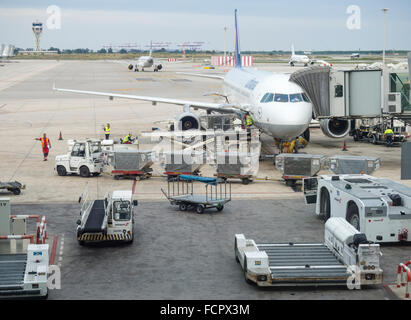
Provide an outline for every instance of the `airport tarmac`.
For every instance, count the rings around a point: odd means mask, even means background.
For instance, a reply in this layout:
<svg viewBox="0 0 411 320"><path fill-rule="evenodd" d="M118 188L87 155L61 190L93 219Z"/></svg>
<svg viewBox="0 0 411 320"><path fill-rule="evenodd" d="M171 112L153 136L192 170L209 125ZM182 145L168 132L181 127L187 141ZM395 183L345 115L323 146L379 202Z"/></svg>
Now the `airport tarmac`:
<svg viewBox="0 0 411 320"><path fill-rule="evenodd" d="M111 101L107 98L58 92L52 90L53 84L57 87L120 93L211 101L216 101L216 98L202 96L206 92L218 91L221 85L219 80L194 77L175 73L176 71L214 73L224 74L227 68L223 67L204 71L199 63L168 63L161 72L130 72L127 68L127 63L108 61L76 61L23 60L8 64L1 70L0 79L1 100L0 105L0 139L5 142L1 145L0 181L18 180L27 186L20 196L13 197L13 203L70 202L77 200L87 182L99 197L106 193L114 183L113 177L105 175L95 178L84 179L77 176L58 177L54 170L54 157L67 152L67 139L104 138L103 125L108 122L111 124L112 139L118 140L130 131L135 135L156 127L162 127L161 121L172 119L183 110L181 106L162 104L154 106L149 102L121 99ZM299 198L300 194L294 192L280 181L263 181L267 179L281 180L281 173L275 169L270 160L260 162L258 178L264 179L247 186L234 181L233 198ZM400 181L400 148L389 148L363 143L355 143L351 137L346 137L348 149L344 154L377 156L381 158L382 166L374 175L388 177ZM323 135L320 129L316 128L311 131L311 142L302 152L328 155L341 154L344 139L331 139ZM159 188L164 185L164 178L153 178L135 183L135 192L138 197L154 200L164 199ZM49 161L43 162L40 142L33 139L42 136L43 132L47 133L52 145L49 156ZM298 68L285 65L261 64L258 68L281 72L290 72ZM130 188L133 182L129 180L115 181L116 188ZM266 135L263 139L263 149L273 150L273 142ZM202 168L202 176L212 175L215 171L208 165ZM154 165L154 175L160 175L164 172L159 165ZM154 147L149 143L140 147L146 149ZM58 141L60 131L64 140ZM411 182L405 181L404 184L411 186Z"/></svg>
<svg viewBox="0 0 411 320"><path fill-rule="evenodd" d="M103 125L109 121L115 141L130 131L135 135L163 125L157 122L173 118L183 109L178 106L119 99L111 101L106 98L55 92L51 87L78 89L208 101L217 101L210 97L204 97L202 93L220 90L220 81L175 74L176 71L214 73L222 74L228 69L203 70L200 64L194 62L166 64L161 72L129 72L125 63L109 61L80 61L24 60L8 64L0 70L0 155L0 181L18 180L28 187L18 196L10 195L13 214L43 214L47 216L49 237L58 236L65 244L61 257L62 271L62 289L50 292L50 298L61 299L186 299L383 299L392 297L384 286L358 291L335 289L311 289L263 290L247 285L244 281L241 268L235 263L233 249L234 233L241 233L258 241L322 241L324 227L322 222L315 217L313 208L304 205L301 193L295 192L281 182L281 174L269 160L260 162L259 180L246 186L237 181L232 184L233 201L220 213L198 215L190 212L182 213L165 201L160 189L167 184L165 178L157 177L135 182L131 180L116 180L107 175L87 179L75 176L60 177L53 171L55 155L67 153L67 139L104 138ZM141 202L136 211L136 238L133 244L119 247L103 248L80 247L75 238L75 224L79 212L76 202L86 184L100 198L110 189L134 189L134 197ZM344 140L325 137L317 127L311 131L311 143L302 151L330 156L336 154L377 156L381 157L381 168L373 174L378 177L388 177L409 186L410 182L400 180L400 148L391 148L353 141L351 137L346 137L348 152L341 152ZM382 265L385 284L395 281L396 266L409 258L409 247L389 246L383 249ZM48 162L43 162L40 142L33 140L44 133L50 137L52 146ZM297 70L286 65L261 64L255 67L272 71L289 72ZM214 173L212 167L204 166L201 175L208 176ZM155 165L153 174L162 175L162 167ZM267 137L262 137L268 150L273 144ZM60 131L65 139L58 141Z"/></svg>
<svg viewBox="0 0 411 320"><path fill-rule="evenodd" d="M262 243L277 242L324 242L324 223L315 216L313 207L305 205L302 200L238 200L228 203L222 212L211 210L201 216L192 211L182 212L165 201L150 202L142 199L135 210L134 243L112 246L81 246L77 243L75 231L79 210L79 204L59 204L13 205L12 209L15 214L24 214L30 211L46 215L48 220L48 235L51 240L57 234L58 242L55 259L55 265L61 264L61 289L50 290L48 299L210 299L317 299L321 300L334 299L362 299L394 299L395 297L386 286L396 281L396 265L409 259L410 246L382 246L381 266L384 271L384 285L366 288L361 290L350 290L345 287L273 288L261 288L245 283L242 267L236 263L234 253L234 234L243 232L246 237Z"/></svg>

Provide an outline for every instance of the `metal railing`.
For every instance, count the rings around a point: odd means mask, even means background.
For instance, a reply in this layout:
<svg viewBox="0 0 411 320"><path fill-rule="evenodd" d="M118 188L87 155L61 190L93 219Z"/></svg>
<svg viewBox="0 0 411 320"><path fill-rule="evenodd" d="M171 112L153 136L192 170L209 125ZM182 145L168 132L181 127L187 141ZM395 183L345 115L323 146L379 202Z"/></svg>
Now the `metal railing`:
<svg viewBox="0 0 411 320"><path fill-rule="evenodd" d="M398 265L397 272L397 288L400 288L401 286L405 286L405 298L410 298L411 278L411 271L408 265L411 264L411 260L410 260L405 263L401 263Z"/></svg>

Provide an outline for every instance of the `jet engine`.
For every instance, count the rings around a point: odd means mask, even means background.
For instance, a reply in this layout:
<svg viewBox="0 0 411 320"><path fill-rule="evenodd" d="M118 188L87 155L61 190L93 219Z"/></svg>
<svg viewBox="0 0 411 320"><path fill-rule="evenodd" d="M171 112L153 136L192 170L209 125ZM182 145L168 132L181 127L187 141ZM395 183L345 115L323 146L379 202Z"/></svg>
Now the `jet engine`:
<svg viewBox="0 0 411 320"><path fill-rule="evenodd" d="M133 65L131 63L128 67L129 70L132 70L133 69Z"/></svg>
<svg viewBox="0 0 411 320"><path fill-rule="evenodd" d="M154 71L157 72L162 69L162 65L160 64L154 66Z"/></svg>
<svg viewBox="0 0 411 320"><path fill-rule="evenodd" d="M320 120L320 124L322 132L327 136L333 138L342 138L344 137L350 132L351 128L351 124L349 120L340 119L334 118L329 118L331 119L326 119Z"/></svg>
<svg viewBox="0 0 411 320"><path fill-rule="evenodd" d="M199 117L195 114L191 112L183 112L176 117L175 122L177 124L177 128L182 131L200 129L200 121Z"/></svg>

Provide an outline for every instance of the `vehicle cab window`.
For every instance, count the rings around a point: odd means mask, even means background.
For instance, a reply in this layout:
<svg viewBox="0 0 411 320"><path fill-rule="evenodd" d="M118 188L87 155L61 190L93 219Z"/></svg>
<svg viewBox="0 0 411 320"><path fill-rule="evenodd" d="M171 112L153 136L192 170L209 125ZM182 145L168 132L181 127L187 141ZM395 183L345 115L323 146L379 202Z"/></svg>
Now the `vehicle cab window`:
<svg viewBox="0 0 411 320"><path fill-rule="evenodd" d="M90 154L99 153L103 152L102 151L101 144L99 142L95 142L90 144L90 151L89 149Z"/></svg>
<svg viewBox="0 0 411 320"><path fill-rule="evenodd" d="M114 201L113 206L113 212L114 220L119 221L126 221L130 220L131 216L131 212L130 203L129 201Z"/></svg>
<svg viewBox="0 0 411 320"><path fill-rule="evenodd" d="M277 102L287 102L289 101L289 97L288 94L278 94L276 93L274 97L274 101Z"/></svg>
<svg viewBox="0 0 411 320"><path fill-rule="evenodd" d="M76 143L73 147L71 154L71 156L78 157L85 157L85 144L83 143Z"/></svg>

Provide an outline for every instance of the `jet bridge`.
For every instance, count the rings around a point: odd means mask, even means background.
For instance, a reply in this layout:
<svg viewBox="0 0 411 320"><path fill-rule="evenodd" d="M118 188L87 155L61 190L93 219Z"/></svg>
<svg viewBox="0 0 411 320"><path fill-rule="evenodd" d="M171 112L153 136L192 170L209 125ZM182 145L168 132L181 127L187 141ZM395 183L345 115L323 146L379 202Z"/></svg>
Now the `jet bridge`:
<svg viewBox="0 0 411 320"><path fill-rule="evenodd" d="M312 102L314 110L313 110L315 118L341 118L346 119L360 117L376 117L381 115L381 84L382 70L340 70L332 69L327 66L313 66L296 71L289 77L291 81L301 86L306 92Z"/></svg>

